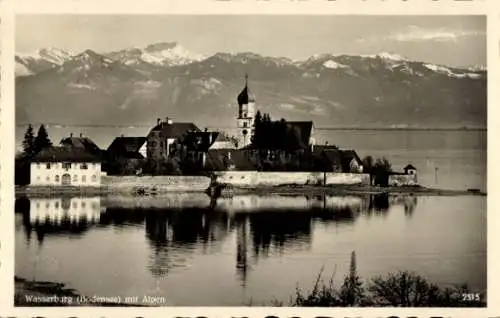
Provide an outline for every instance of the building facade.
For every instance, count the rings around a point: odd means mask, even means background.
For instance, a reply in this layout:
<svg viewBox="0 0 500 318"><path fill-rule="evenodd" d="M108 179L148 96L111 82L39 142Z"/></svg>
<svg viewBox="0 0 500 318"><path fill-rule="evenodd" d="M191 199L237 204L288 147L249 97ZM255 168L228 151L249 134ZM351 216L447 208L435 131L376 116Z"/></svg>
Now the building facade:
<svg viewBox="0 0 500 318"><path fill-rule="evenodd" d="M99 158L87 153L68 147L50 147L40 152L30 164L30 185L37 186L75 186L84 187L82 186L95 187L100 186L101 182L101 163Z"/></svg>
<svg viewBox="0 0 500 318"><path fill-rule="evenodd" d="M147 137L146 152L146 156L147 158L155 161L167 159L173 151L175 149L174 144L184 137L190 132L201 131L198 127L192 123L175 123L167 117L165 121L158 119L157 124L149 133Z"/></svg>

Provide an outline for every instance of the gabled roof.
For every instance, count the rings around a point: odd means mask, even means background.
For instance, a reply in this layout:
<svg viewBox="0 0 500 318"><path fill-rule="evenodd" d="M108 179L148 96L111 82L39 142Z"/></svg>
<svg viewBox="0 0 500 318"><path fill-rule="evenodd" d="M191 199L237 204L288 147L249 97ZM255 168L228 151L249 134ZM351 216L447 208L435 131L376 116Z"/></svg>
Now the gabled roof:
<svg viewBox="0 0 500 318"><path fill-rule="evenodd" d="M234 167L234 170L246 171L250 171L257 170L257 166L253 164L248 150L238 149L209 149L206 162L207 167L217 171L223 171L227 170L231 167Z"/></svg>
<svg viewBox="0 0 500 318"><path fill-rule="evenodd" d="M409 164L402 169L407 170L416 170L416 169L413 165Z"/></svg>
<svg viewBox="0 0 500 318"><path fill-rule="evenodd" d="M162 137L165 138L180 138L186 134L190 131L201 131L198 127L192 123L175 122L171 123L165 122L161 122L154 127L150 132L157 131L161 131Z"/></svg>
<svg viewBox="0 0 500 318"><path fill-rule="evenodd" d="M61 146L67 146L73 148L81 149L87 152L95 154L100 154L101 150L92 140L87 137L66 137L61 140L60 143Z"/></svg>
<svg viewBox="0 0 500 318"><path fill-rule="evenodd" d="M342 150L342 162L343 170L345 171L349 171L350 169L350 164L353 159L355 159L359 165L362 165L363 163L362 161L354 150Z"/></svg>
<svg viewBox="0 0 500 318"><path fill-rule="evenodd" d="M57 147L49 147L44 149L33 158L32 162L100 162L99 156L95 155L84 150L80 148L69 147L67 146L61 146Z"/></svg>
<svg viewBox="0 0 500 318"><path fill-rule="evenodd" d="M140 159L144 157L139 153L140 148L146 143L147 139L146 137L116 137L108 148L107 151L109 155L131 158Z"/></svg>

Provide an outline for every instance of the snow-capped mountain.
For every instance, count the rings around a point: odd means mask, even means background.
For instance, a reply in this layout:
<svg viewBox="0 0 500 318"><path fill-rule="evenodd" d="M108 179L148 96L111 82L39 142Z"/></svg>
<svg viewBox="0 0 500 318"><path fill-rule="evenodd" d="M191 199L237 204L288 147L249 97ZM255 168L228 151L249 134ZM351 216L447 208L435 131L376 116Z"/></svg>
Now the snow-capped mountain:
<svg viewBox="0 0 500 318"><path fill-rule="evenodd" d="M56 67L71 59L73 53L63 50L56 48L43 48L31 53L17 53L15 57L16 67L16 76L30 75Z"/></svg>
<svg viewBox="0 0 500 318"><path fill-rule="evenodd" d="M116 51L105 55L112 59L120 61L126 65L139 65L145 63L157 66L170 66L183 65L204 59L203 55L194 53L188 50L184 47L176 42L164 42L149 45L141 48L133 48Z"/></svg>
<svg viewBox="0 0 500 318"><path fill-rule="evenodd" d="M238 53L218 53L205 58L189 52L176 43L162 43L144 47L102 54L89 50L70 57L61 64L39 73L19 67L18 72L32 76L18 76L16 87L17 119L21 122L68 122L67 112L71 112L74 123L126 124L144 123L167 115L176 119L197 121L213 126L235 122L235 98L243 86L245 73L249 74L249 84L257 99L257 107L275 117L293 119L312 119L320 126L342 125L415 126L481 126L486 124L486 72L482 70L463 69L410 60L398 55L386 53L370 55L343 55L319 54L302 61L264 56L250 52Z"/></svg>

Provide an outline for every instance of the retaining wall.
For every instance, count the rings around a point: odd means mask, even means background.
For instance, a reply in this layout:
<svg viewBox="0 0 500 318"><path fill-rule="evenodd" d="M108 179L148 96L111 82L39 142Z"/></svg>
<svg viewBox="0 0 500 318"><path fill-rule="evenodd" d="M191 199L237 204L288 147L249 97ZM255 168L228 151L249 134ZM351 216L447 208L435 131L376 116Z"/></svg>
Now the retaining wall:
<svg viewBox="0 0 500 318"><path fill-rule="evenodd" d="M199 176L125 176L102 176L101 181L102 185L114 191L131 191L138 188L142 188L146 191L152 191L154 188L157 192L180 191L188 192L191 191L204 191L209 187L211 180L209 177Z"/></svg>
<svg viewBox="0 0 500 318"><path fill-rule="evenodd" d="M413 186L418 185L417 176L418 175L412 174L414 175L409 174L407 175L403 174L401 175L390 175L389 178L388 182L389 186Z"/></svg>
<svg viewBox="0 0 500 318"><path fill-rule="evenodd" d="M270 186L289 185L305 185L309 184L313 185L325 183L325 175L321 172L268 172L246 171L227 171L223 172L218 172L217 175L216 181L220 183L230 184L235 186L242 187ZM326 173L326 185L353 185L358 184L369 185L370 181L369 174L339 173L335 173Z"/></svg>

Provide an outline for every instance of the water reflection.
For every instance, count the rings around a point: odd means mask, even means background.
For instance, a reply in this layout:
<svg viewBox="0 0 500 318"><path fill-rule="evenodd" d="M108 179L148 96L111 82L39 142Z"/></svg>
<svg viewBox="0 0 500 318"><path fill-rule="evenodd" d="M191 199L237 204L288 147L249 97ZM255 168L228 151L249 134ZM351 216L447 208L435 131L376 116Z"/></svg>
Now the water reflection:
<svg viewBox="0 0 500 318"><path fill-rule="evenodd" d="M111 227L143 231L149 247L148 269L152 276L158 279L166 276L173 270L186 267L192 255L198 252L210 253L210 249L219 246L222 242L234 238L236 242L236 250L235 269L240 280L244 285L251 268L262 258L280 256L291 250L306 250L311 248L313 227L316 223L350 226L363 214L384 215L388 213L391 205L404 205L405 215L411 216L417 203L417 197L402 196L396 197L385 195L351 196L268 196L246 195L211 200L206 194L171 194L162 196L146 197L126 197L110 196L106 197L42 198L20 198L16 200L16 211L21 217L26 239L29 243L34 232L40 247L46 237L51 236L80 238L93 228L100 229Z"/></svg>

